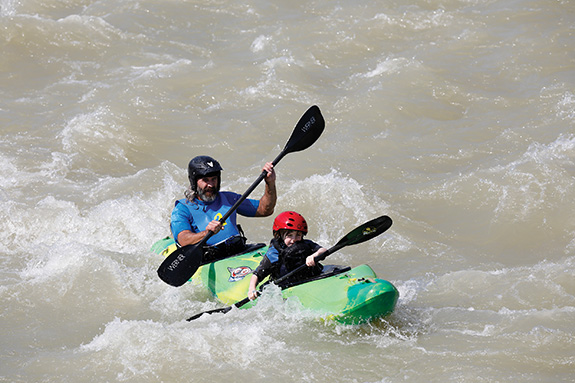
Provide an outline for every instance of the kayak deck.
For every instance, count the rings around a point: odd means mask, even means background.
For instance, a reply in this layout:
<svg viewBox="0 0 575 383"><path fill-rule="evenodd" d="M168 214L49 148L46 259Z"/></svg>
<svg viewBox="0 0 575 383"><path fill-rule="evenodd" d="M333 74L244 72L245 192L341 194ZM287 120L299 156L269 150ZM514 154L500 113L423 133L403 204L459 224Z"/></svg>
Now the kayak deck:
<svg viewBox="0 0 575 383"><path fill-rule="evenodd" d="M243 299L247 296L251 275L265 254L268 247L264 244L260 243L258 244L249 244L245 252L207 264L200 266L189 281L195 284L200 284L206 287L211 294L222 303L229 305L233 304ZM177 248L172 237L167 237L158 241L152 246L151 251L160 255L167 256Z"/></svg>
<svg viewBox="0 0 575 383"><path fill-rule="evenodd" d="M324 271L330 275L303 282L286 288L282 290L282 296L286 299L297 299L303 307L314 311L327 320L332 320L344 324L360 324L390 314L394 309L399 296L397 289L388 281L377 278L375 273L370 266L364 264L353 268L330 265L326 266ZM242 307L248 308L255 305L255 301L247 304ZM335 267L335 272L330 269Z"/></svg>

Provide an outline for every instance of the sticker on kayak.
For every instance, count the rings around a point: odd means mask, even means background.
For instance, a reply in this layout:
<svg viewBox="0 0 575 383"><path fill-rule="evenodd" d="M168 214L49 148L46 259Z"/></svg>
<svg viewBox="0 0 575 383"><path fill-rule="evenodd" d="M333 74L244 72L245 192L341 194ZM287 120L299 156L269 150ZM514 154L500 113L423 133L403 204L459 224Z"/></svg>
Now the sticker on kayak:
<svg viewBox="0 0 575 383"><path fill-rule="evenodd" d="M250 267L244 266L234 268L228 267L228 271L230 272L229 282L236 282L242 280L246 276L253 272L253 271Z"/></svg>

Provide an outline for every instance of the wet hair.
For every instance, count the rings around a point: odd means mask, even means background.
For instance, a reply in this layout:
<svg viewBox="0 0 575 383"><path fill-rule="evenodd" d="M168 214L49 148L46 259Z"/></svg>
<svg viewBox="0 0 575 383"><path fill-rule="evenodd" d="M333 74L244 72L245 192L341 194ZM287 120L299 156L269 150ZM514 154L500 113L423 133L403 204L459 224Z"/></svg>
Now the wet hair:
<svg viewBox="0 0 575 383"><path fill-rule="evenodd" d="M191 185L188 185L187 189L184 191L184 195L187 200L191 202L193 201L196 195L196 194L192 189Z"/></svg>

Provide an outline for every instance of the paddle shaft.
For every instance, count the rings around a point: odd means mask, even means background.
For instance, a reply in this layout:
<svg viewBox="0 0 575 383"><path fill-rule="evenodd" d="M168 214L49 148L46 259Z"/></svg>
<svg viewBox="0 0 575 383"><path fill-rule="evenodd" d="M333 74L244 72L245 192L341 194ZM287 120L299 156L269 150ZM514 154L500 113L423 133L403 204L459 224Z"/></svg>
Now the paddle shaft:
<svg viewBox="0 0 575 383"><path fill-rule="evenodd" d="M234 212L241 204L255 189L267 175L267 172L264 170L259 176L252 184L236 202L227 212L223 217L219 219L219 222L223 224ZM275 166L284 157L289 153L285 149L273 160L272 165ZM200 247L204 245L214 233L213 231L208 231L207 235L195 246Z"/></svg>
<svg viewBox="0 0 575 383"><path fill-rule="evenodd" d="M314 105L308 109L304 115L300 119L284 148L272 162L273 167L277 165L283 157L290 153L307 149L310 146L319 138L325 126L325 122L318 107ZM251 193L267 175L267 172L264 170L248 189L244 193L240 198L218 222L224 223L239 206ZM214 232L210 232L206 235L204 243Z"/></svg>
<svg viewBox="0 0 575 383"><path fill-rule="evenodd" d="M277 165L283 157L290 153L307 149L317 140L323 131L325 125L325 121L318 107L315 105L308 109L300 119L290 137L284 148L272 162L273 167ZM218 222L224 223L239 206L251 193L267 175L267 172L264 170L248 189L244 193L240 198ZM210 232L205 238L209 238L214 232Z"/></svg>
<svg viewBox="0 0 575 383"><path fill-rule="evenodd" d="M346 246L356 244L355 242L350 244L348 241L344 241L345 243L341 241L335 245L321 254L316 257L315 260L317 262L324 260L328 256ZM306 263L303 264L274 281L272 282L277 285L278 285L282 282L290 278L294 275L300 272L308 267ZM233 305L236 307L240 307L246 303L245 299ZM259 291L262 291L263 288L267 283L260 287ZM241 302L245 302L242 305L237 305Z"/></svg>

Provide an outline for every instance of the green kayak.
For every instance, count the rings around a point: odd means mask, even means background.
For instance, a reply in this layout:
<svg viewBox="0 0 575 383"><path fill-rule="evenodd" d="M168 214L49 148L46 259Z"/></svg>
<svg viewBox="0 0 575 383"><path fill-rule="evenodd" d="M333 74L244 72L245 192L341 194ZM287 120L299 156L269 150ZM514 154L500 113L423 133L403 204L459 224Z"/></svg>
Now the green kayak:
<svg viewBox="0 0 575 383"><path fill-rule="evenodd" d="M298 299L303 307L317 312L320 317L346 324L360 324L390 314L394 310L399 294L397 290L390 282L378 278L369 265L361 265L353 268L333 265L325 265L322 274L311 279L291 285L281 291L285 299ZM205 286L214 297L228 306L246 298L252 272L259 264L268 249L264 244L251 245L246 252L201 266L189 281ZM156 242L152 247L153 252L167 257L176 247L172 238L165 238ZM241 307L246 308L253 306L256 302L249 302Z"/></svg>

